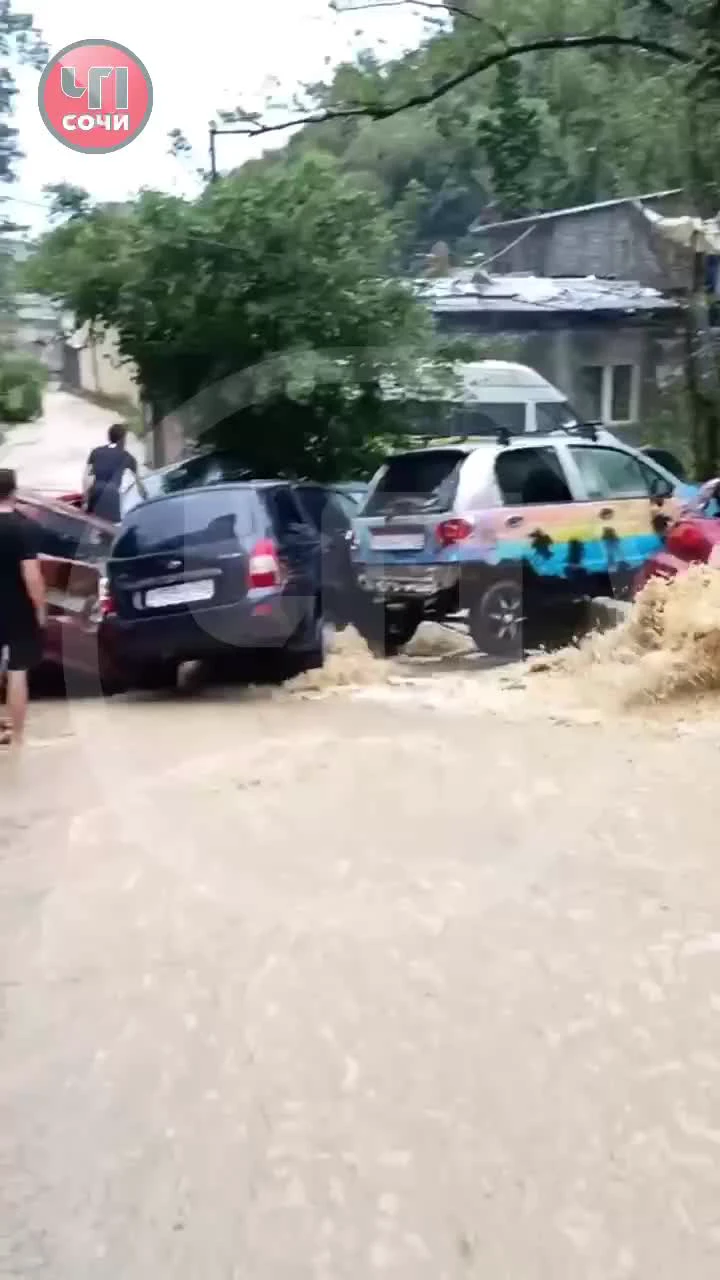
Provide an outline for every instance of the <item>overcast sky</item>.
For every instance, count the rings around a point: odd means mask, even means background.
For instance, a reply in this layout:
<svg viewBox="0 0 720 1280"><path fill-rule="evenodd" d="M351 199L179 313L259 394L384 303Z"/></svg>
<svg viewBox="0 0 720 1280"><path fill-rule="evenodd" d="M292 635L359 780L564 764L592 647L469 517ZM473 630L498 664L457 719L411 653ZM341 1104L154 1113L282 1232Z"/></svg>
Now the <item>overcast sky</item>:
<svg viewBox="0 0 720 1280"><path fill-rule="evenodd" d="M94 38L114 39L132 49L147 66L154 85L154 112L141 137L116 154L88 156L68 150L47 132L37 109L38 74L23 69L16 75L20 90L15 117L26 158L20 169L13 215L36 229L43 224L42 185L63 180L85 187L100 199L123 199L145 185L191 194L194 188L193 166L169 157L167 135L172 128L180 127L195 147L195 167L207 164L207 123L216 110L242 104L261 107L275 77L289 97L298 84L323 78L328 70L325 59L340 62L357 49L378 43L388 56L418 42L422 18L405 7L358 13L332 14L327 0L204 0L180 18L177 0L125 0L101 16L94 0L26 0L18 7L32 11L52 53L75 40ZM227 169L263 149L259 142L229 136L218 140L218 163Z"/></svg>

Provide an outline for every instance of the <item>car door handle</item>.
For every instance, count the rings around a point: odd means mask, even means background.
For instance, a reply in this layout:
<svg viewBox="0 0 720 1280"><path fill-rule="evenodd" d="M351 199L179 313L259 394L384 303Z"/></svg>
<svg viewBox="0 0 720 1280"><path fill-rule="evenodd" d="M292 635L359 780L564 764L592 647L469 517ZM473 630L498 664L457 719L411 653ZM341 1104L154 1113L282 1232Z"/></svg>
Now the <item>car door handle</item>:
<svg viewBox="0 0 720 1280"><path fill-rule="evenodd" d="M605 507L600 510L600 518L604 520L611 519L614 515L614 509L609 507Z"/></svg>
<svg viewBox="0 0 720 1280"><path fill-rule="evenodd" d="M515 528L520 526L523 522L524 518L519 515L515 515L507 518L505 522L506 527L511 528Z"/></svg>

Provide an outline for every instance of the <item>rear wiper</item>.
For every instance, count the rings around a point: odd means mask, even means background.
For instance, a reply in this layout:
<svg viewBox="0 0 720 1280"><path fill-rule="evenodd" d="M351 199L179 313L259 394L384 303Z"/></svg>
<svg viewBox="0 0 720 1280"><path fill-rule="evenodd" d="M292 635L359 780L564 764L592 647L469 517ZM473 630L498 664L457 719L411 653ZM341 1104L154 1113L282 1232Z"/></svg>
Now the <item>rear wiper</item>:
<svg viewBox="0 0 720 1280"><path fill-rule="evenodd" d="M418 498L406 497L397 497L391 498L384 503L384 508L385 514L391 514L395 512L400 512L404 510L415 510L418 503L422 504L423 500Z"/></svg>

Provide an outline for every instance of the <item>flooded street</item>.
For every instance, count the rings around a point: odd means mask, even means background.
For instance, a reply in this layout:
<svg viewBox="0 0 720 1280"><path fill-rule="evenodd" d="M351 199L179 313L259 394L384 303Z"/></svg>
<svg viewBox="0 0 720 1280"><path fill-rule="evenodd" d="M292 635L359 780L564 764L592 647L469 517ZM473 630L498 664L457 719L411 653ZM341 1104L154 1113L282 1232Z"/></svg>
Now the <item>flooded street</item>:
<svg viewBox="0 0 720 1280"><path fill-rule="evenodd" d="M1 893L3 1219L8 1239L0 1275L142 1280L360 1278L377 1273L413 1280L477 1276L599 1280L634 1276L715 1278L720 1258L718 1145L720 1138L720 875L718 871L717 720L609 718L556 709L512 670L485 673L463 654L449 659L394 663L321 697L311 691L201 691L191 698L37 705L29 749L19 772L3 765Z"/></svg>

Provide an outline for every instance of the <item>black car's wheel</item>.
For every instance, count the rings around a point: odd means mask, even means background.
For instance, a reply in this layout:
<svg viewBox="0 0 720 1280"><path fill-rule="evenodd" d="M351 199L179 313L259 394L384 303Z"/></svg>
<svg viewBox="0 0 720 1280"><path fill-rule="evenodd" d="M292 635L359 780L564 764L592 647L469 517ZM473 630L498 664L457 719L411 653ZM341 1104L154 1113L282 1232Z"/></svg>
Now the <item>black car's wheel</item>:
<svg viewBox="0 0 720 1280"><path fill-rule="evenodd" d="M479 650L493 656L517 658L522 656L525 620L524 597L521 576L498 577L480 589L469 609L469 630L474 643Z"/></svg>

